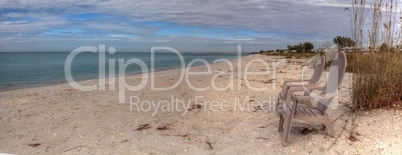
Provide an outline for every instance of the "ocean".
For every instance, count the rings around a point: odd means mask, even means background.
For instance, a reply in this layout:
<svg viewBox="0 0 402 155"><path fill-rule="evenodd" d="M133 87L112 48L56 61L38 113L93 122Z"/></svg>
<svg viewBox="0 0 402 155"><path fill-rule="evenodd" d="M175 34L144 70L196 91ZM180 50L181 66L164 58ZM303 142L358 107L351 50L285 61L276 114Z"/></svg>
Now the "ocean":
<svg viewBox="0 0 402 155"><path fill-rule="evenodd" d="M64 69L66 60L70 52L0 52L0 90L5 90L41 86L66 82L66 79ZM71 65L71 73L75 81L90 79L99 78L99 53L83 52L75 56ZM118 64L119 59L124 59L125 62L133 58L141 59L146 65L150 72L151 66L151 52L117 52L113 54L107 52L105 53L106 63L105 67L106 75L109 75L109 59L115 59L115 75L119 75ZM155 70L160 70L177 68L181 66L180 59L175 53L167 52L155 53L154 62ZM229 60L238 58L238 54L234 53L181 53L184 61L186 65L194 59L203 59L210 63L218 59L227 59ZM138 65L132 64L127 67L125 74L127 75L141 73L142 71ZM242 57L248 54L241 54Z"/></svg>

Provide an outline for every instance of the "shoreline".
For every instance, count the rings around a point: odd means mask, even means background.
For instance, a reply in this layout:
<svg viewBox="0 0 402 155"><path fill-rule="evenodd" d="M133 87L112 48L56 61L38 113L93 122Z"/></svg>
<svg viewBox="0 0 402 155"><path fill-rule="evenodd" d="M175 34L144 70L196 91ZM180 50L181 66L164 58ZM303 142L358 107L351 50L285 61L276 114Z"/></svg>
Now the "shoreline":
<svg viewBox="0 0 402 155"><path fill-rule="evenodd" d="M64 84L68 84L68 81L64 80L46 83L42 83L34 85L32 85L24 87L25 86L20 87L16 87L4 89L0 89L0 92L4 92L18 90L33 88L37 88L50 86ZM182 67L180 66L174 66L172 67L156 69L154 70L156 71L148 71L147 73L155 72L155 73L164 71L180 69ZM76 80L73 81L78 82L79 82L91 80L98 80L101 78L97 77L93 77L95 78L87 78ZM230 61L235 61L242 58L248 56L253 55L255 54L248 54L244 56L242 55L240 58L238 57L231 59L226 59ZM126 77L144 74L144 72L140 72L136 73L130 73L125 75ZM113 76L115 77L105 77L105 80L107 80L110 78L116 78L121 77L118 75ZM192 67L202 66L206 64L195 64L197 65L192 65ZM210 64L212 63L210 62L206 61ZM25 52L20 52L23 53ZM68 53L67 51L66 53ZM218 57L217 59L219 59Z"/></svg>

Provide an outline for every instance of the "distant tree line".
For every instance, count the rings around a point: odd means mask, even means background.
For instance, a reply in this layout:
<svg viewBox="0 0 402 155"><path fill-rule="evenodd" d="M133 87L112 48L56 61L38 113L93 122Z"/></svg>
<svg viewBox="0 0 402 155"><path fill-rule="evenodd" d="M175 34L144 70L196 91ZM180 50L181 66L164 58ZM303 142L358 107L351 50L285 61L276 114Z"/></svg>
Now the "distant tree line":
<svg viewBox="0 0 402 155"><path fill-rule="evenodd" d="M266 50L260 50L259 53L264 53L275 52L282 53L288 51L290 51L288 52L295 50L293 51L300 52L310 52L314 49L314 45L313 44L309 42L304 42L306 43L302 43L294 45L287 45L287 49L282 49L268 50L264 51Z"/></svg>
<svg viewBox="0 0 402 155"><path fill-rule="evenodd" d="M295 50L297 52L310 52L314 49L314 45L313 44L309 42L304 42L306 43L301 43L294 45L287 45L288 50Z"/></svg>
<svg viewBox="0 0 402 155"><path fill-rule="evenodd" d="M347 47L354 47L356 44L357 43L350 38L351 37L336 36L335 38L334 36L333 43L338 45L340 48Z"/></svg>
<svg viewBox="0 0 402 155"><path fill-rule="evenodd" d="M260 50L259 54L260 53L264 53L275 52L275 50L271 50L263 51L265 50Z"/></svg>
<svg viewBox="0 0 402 155"><path fill-rule="evenodd" d="M260 53L264 53L275 52L283 53L283 52L287 50L285 49L277 49L275 50L269 50L263 51L265 50L260 50L259 54Z"/></svg>

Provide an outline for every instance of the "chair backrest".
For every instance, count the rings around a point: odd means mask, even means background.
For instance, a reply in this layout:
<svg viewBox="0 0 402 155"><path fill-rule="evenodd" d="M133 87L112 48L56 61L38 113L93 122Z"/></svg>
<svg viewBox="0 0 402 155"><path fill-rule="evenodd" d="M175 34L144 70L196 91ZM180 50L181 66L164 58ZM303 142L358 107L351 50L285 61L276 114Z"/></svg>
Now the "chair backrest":
<svg viewBox="0 0 402 155"><path fill-rule="evenodd" d="M324 55L320 57L319 57L316 63L313 74L308 84L313 84L317 83L320 79L324 69L325 65L325 57ZM311 92L305 91L304 96L308 96L310 93Z"/></svg>
<svg viewBox="0 0 402 155"><path fill-rule="evenodd" d="M329 75L328 74L328 79L325 86L324 85L324 90L321 94L335 93L341 84L345 73L347 62L346 56L343 50L342 52L338 53L332 62L330 66ZM329 105L332 101L333 97L329 99L324 99L318 100L317 107L315 107L321 111L321 112L325 113L326 110Z"/></svg>
<svg viewBox="0 0 402 155"><path fill-rule="evenodd" d="M314 84L318 82L323 72L325 64L325 57L324 55L320 57L317 62L314 69L314 72L309 82L309 84Z"/></svg>

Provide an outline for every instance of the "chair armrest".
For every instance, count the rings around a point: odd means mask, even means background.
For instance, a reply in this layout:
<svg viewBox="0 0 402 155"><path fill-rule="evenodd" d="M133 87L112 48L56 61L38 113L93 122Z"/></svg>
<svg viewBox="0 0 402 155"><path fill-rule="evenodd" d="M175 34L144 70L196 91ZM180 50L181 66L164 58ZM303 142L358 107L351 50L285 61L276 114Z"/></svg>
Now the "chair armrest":
<svg viewBox="0 0 402 155"><path fill-rule="evenodd" d="M294 104L297 101L303 101L315 99L317 100L322 99L329 99L337 96L337 93L330 93L326 94L315 95L303 96L292 96L292 100Z"/></svg>
<svg viewBox="0 0 402 155"><path fill-rule="evenodd" d="M288 92L292 91L290 92L306 91L321 90L325 88L322 86L317 86L313 84L314 85L303 85L300 87L290 87L288 90Z"/></svg>
<svg viewBox="0 0 402 155"><path fill-rule="evenodd" d="M302 79L285 79L284 82L298 82L304 80Z"/></svg>
<svg viewBox="0 0 402 155"><path fill-rule="evenodd" d="M286 79L285 78L284 83L295 82L309 81L311 79Z"/></svg>
<svg viewBox="0 0 402 155"><path fill-rule="evenodd" d="M287 89L293 88L296 87L313 87L318 85L315 84L301 84L297 85L287 85Z"/></svg>
<svg viewBox="0 0 402 155"><path fill-rule="evenodd" d="M286 88L286 87L288 83L297 82L310 81L310 79L287 79L289 80L284 80L283 85L282 89L283 87L283 89Z"/></svg>
<svg viewBox="0 0 402 155"><path fill-rule="evenodd" d="M309 85L311 86L307 85L304 85L306 86L298 87L290 87L290 88L285 90L286 92L286 102L290 102L292 94L295 92L306 91L310 91L310 92L314 90L321 90L325 88L323 86Z"/></svg>

